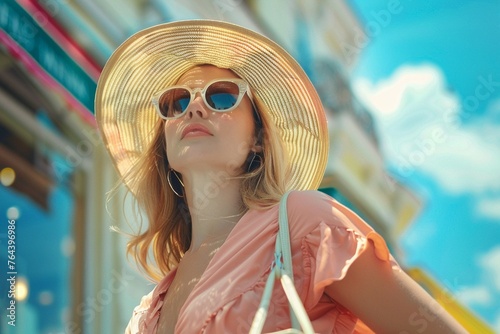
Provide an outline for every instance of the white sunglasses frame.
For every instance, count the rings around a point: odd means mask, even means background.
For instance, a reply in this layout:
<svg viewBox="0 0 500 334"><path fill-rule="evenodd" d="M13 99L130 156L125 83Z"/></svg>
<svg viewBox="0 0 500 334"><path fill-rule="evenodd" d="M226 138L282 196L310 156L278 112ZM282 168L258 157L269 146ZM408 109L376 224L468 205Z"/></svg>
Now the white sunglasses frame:
<svg viewBox="0 0 500 334"><path fill-rule="evenodd" d="M194 88L194 89L184 85L171 86L153 95L152 102L159 117L165 120L171 120L179 118L186 114L189 106L195 98L197 92L199 92L206 107L213 112L225 113L230 112L239 106L246 92L251 102L253 108L256 109L248 83L245 80L237 78L229 78L225 79L217 79L209 81L203 88ZM207 89L216 82L228 82L235 83L239 89L239 94L234 105L227 109L223 110L214 109L207 102L205 94ZM159 101L163 94L170 90L179 88L186 89L190 94L190 100L188 105L184 111L173 117L167 117L163 115L160 109ZM260 119L260 115L256 116Z"/></svg>

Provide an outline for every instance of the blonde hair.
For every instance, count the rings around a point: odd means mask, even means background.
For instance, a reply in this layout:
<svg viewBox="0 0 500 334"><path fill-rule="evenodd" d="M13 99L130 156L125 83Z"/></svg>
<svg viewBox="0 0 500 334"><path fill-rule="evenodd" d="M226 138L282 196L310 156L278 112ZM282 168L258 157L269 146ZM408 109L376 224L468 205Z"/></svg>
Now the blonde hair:
<svg viewBox="0 0 500 334"><path fill-rule="evenodd" d="M167 180L169 167L166 151L166 144L164 132L164 121L160 119L155 127L151 144L133 168L124 178L131 180L129 185L138 204L147 216L149 222L147 228L142 232L132 237L127 246L127 254L132 256L141 269L153 280L158 281L168 273L181 259L190 246L191 240L191 227L189 209L183 199L174 194ZM262 162L260 166L253 170L242 175L241 192L243 203L247 209L265 209L277 204L287 188L287 183L289 172L286 152L273 122L269 120L267 113L258 113L258 110L265 110L255 98L256 112L260 117L260 121L255 120L257 144L262 146L261 158ZM149 252L152 251L153 263Z"/></svg>

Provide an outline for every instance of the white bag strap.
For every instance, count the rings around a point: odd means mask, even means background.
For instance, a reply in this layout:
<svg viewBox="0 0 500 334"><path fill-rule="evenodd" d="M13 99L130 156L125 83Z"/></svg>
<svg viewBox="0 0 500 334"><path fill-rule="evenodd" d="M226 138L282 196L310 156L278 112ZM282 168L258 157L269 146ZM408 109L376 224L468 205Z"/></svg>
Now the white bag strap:
<svg viewBox="0 0 500 334"><path fill-rule="evenodd" d="M313 327L297 292L294 285L292 260L287 211L287 199L290 192L286 192L283 196L280 202L279 215L279 229L276 241L275 254L275 258L271 271L267 280L262 299L257 312L255 316L249 334L260 334L265 323L274 285L274 281L279 278L288 300L289 301L292 325L293 328L298 330L302 328L303 333L310 334L314 333Z"/></svg>

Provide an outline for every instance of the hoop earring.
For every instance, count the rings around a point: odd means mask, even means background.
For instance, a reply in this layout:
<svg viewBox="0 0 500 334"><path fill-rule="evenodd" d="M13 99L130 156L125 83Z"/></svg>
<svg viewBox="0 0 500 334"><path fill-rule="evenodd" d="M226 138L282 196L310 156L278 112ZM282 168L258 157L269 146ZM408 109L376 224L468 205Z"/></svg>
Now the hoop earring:
<svg viewBox="0 0 500 334"><path fill-rule="evenodd" d="M252 158L249 163L247 169L247 173L249 173L254 170L260 168L263 162L262 159L262 157L255 152L253 152L253 154Z"/></svg>
<svg viewBox="0 0 500 334"><path fill-rule="evenodd" d="M170 187L174 194L181 198L185 197L184 196L183 191L180 192L183 194L179 194L179 192L177 192L172 184L171 177L172 171L175 176L177 180L176 182L178 182L182 187L183 189L184 185L182 181L178 175L176 171L171 168L170 168L167 173L167 180Z"/></svg>

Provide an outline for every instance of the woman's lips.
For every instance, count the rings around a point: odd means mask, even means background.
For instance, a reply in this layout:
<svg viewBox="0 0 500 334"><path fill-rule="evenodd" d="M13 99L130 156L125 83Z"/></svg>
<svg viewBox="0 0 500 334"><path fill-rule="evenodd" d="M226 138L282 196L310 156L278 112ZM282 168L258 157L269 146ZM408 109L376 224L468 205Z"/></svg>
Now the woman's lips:
<svg viewBox="0 0 500 334"><path fill-rule="evenodd" d="M208 136L212 136L212 134L205 126L198 124L190 124L183 130L181 135L181 139L188 137Z"/></svg>

